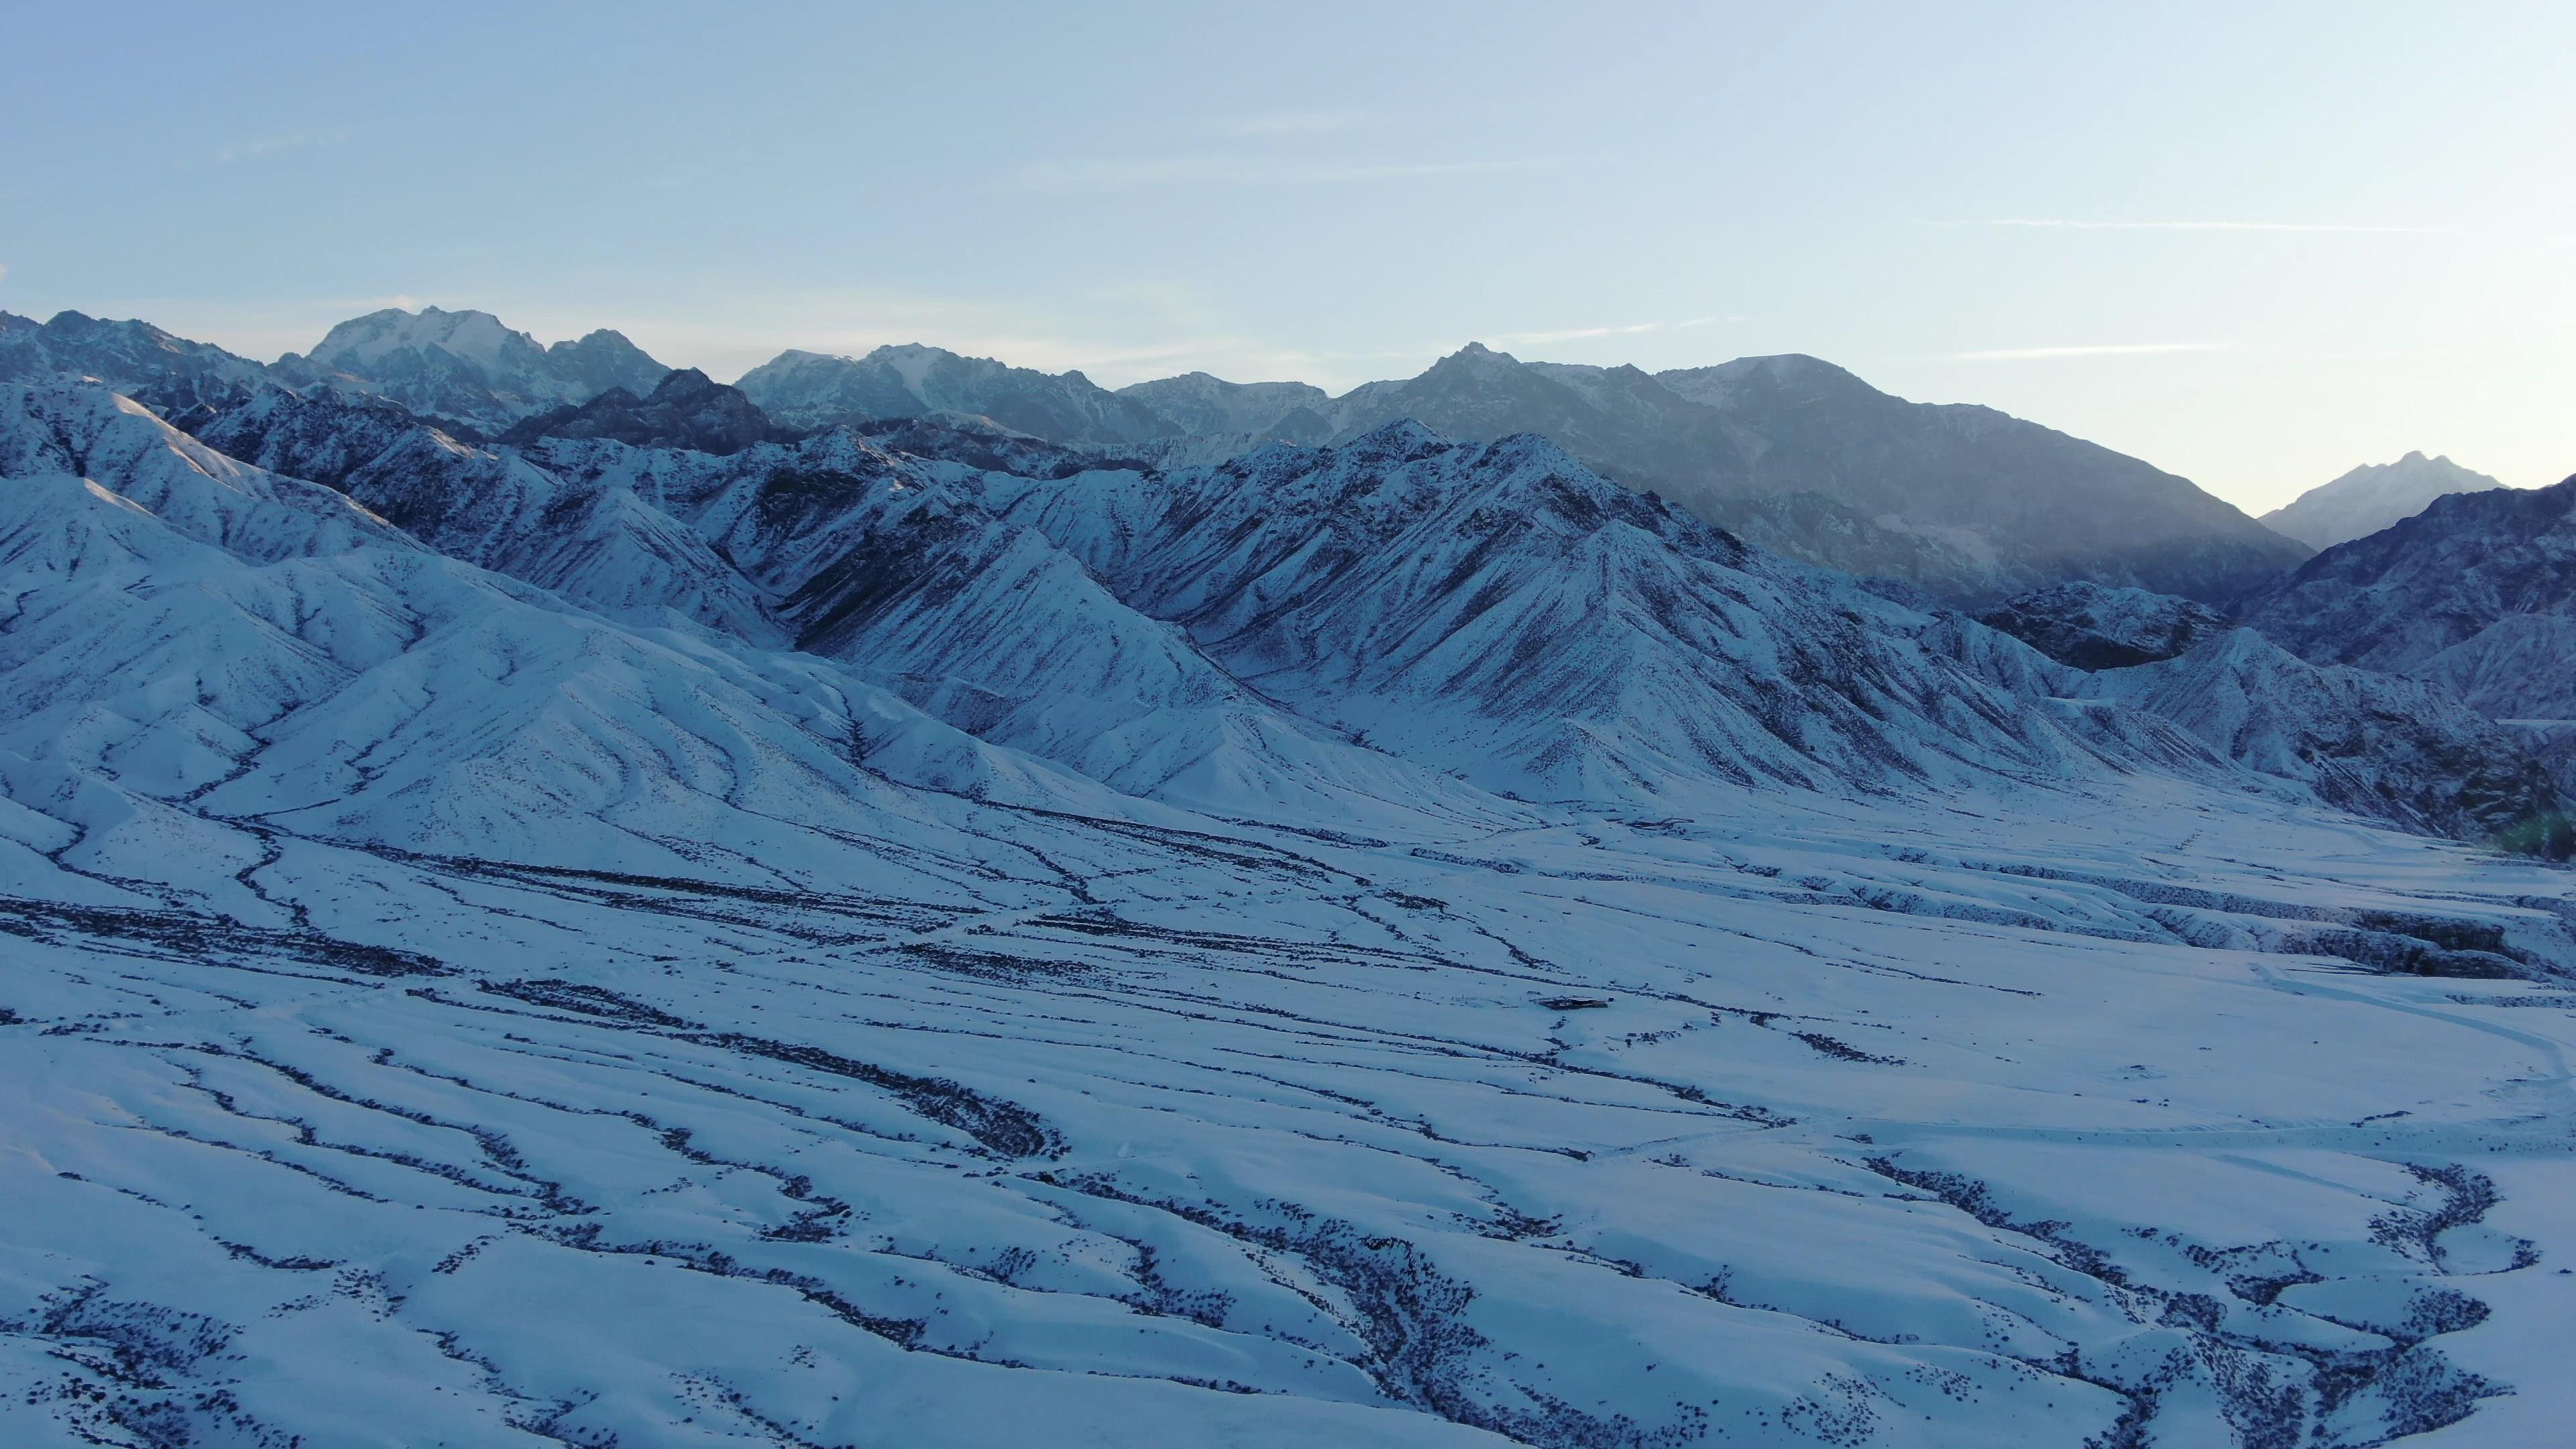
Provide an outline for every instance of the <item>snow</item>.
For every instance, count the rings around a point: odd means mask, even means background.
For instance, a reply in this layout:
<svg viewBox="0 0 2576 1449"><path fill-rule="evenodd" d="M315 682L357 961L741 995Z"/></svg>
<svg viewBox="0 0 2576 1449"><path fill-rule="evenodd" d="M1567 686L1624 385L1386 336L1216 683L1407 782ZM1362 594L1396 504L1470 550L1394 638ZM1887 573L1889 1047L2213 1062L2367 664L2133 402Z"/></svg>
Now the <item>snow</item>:
<svg viewBox="0 0 2576 1449"><path fill-rule="evenodd" d="M2321 550L2375 533L2417 514L2437 498L2451 494L2492 490L2503 486L2498 480L2457 464L2445 455L2428 458L2417 450L2390 464L2360 466L2332 481L2309 490L2287 505L2262 516L2260 521L2277 532Z"/></svg>
<svg viewBox="0 0 2576 1449"><path fill-rule="evenodd" d="M538 347L533 338L508 328L491 314L473 310L451 312L432 306L413 313L391 308L337 325L313 351L310 359L319 364L363 369L402 349L438 349L494 375L502 368L505 351L514 339L528 350Z"/></svg>
<svg viewBox="0 0 2576 1449"><path fill-rule="evenodd" d="M210 450L102 391L55 385L0 398L0 1201L0 1437L12 1443L1921 1445L2535 1443L2567 1416L2553 1348L2576 1323L2567 1191L2576 893L2564 871L2370 823L2241 764L1972 620L1917 614L1612 487L1534 438L1464 446L1398 426L1334 451L1278 447L1222 467L1032 480L888 454L844 432L719 458L587 440L495 449L405 432L328 488ZM2143 670L2260 680L2234 634ZM268 458L363 452L285 428Z"/></svg>

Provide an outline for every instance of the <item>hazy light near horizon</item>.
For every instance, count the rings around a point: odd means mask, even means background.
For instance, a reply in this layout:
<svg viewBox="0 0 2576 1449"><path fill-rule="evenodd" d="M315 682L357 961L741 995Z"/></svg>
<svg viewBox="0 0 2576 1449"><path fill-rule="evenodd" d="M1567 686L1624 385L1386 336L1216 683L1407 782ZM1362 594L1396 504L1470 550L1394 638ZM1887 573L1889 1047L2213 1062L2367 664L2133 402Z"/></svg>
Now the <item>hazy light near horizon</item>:
<svg viewBox="0 0 2576 1449"><path fill-rule="evenodd" d="M94 73L26 67L0 93L0 309L137 317L261 357L310 347L330 324L398 296L487 311L549 340L615 326L666 360L729 378L789 346L842 353L913 340L1117 385L1181 371L1348 387L1414 372L1473 338L1531 359L1664 370L1787 351L1819 355L1902 397L1987 404L2150 460L2258 513L2363 461L2442 452L2517 485L2555 481L2576 466L2575 188L2546 184L2576 152L2576 97L2558 62L2576 49L2576 6L2497 3L2465 16L2383 1L2120 8L2011 3L1965 12L1646 3L1609 19L1569 7L1339 4L1201 11L1184 24L1141 0L1081 8L631 5L611 24L548 7L359 9L287 2L205 24L147 3L114 31L121 72L154 77L103 102ZM97 12L42 5L11 18L26 54L95 53Z"/></svg>
<svg viewBox="0 0 2576 1449"><path fill-rule="evenodd" d="M1956 361L2012 361L2086 357L2205 352L2225 349L2231 344L2208 342L2174 342L2167 343L2109 344L2045 346L1968 351L1951 354Z"/></svg>
<svg viewBox="0 0 2576 1449"><path fill-rule="evenodd" d="M2457 235L2457 229L2395 225L2253 221L2123 220L2091 220L2044 218L1998 218L1992 219L1930 222L1937 226L2125 231L2188 231L2411 235L2420 236Z"/></svg>

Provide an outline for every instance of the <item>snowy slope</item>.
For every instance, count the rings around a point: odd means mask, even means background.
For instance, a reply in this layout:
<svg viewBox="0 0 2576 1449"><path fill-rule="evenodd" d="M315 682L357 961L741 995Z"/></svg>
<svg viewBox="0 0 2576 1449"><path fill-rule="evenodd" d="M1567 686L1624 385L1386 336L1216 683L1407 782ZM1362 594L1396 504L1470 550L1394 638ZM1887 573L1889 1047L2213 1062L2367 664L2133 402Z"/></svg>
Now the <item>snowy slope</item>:
<svg viewBox="0 0 2576 1449"><path fill-rule="evenodd" d="M1050 539L988 511L973 472L888 453L839 428L791 446L763 445L725 459L599 443L545 443L531 455L561 474L670 510L770 597L799 648L844 661L961 730L1059 763L1126 793L1221 811L1257 807L1267 817L1404 831L1422 811L1492 822L1519 818L1510 806L1458 786L1444 772L1392 759L1289 715L1203 655L1180 629L1137 613Z"/></svg>
<svg viewBox="0 0 2576 1449"><path fill-rule="evenodd" d="M685 525L626 489L569 481L528 464L516 452L463 443L381 402L322 393L307 398L273 392L219 416L201 429L204 438L283 474L325 481L444 553L549 589L576 603L649 625L680 616L758 643L782 640L764 593Z"/></svg>
<svg viewBox="0 0 2576 1449"><path fill-rule="evenodd" d="M2251 596L2240 607L2245 620L2307 658L2444 679L2460 687L2473 704L2497 718L2576 718L2576 676L2563 666L2570 620L2576 620L2576 478L2541 490L2496 489L2448 496L2388 529L2326 551L2275 586Z"/></svg>
<svg viewBox="0 0 2576 1449"><path fill-rule="evenodd" d="M2275 531L2320 550L2371 535L2417 513L2441 496L2501 488L2499 480L2458 465L2446 456L2428 457L2416 450L2393 463L2357 467L2330 482L2306 491L2291 503L2262 516L2260 521Z"/></svg>
<svg viewBox="0 0 2576 1449"><path fill-rule="evenodd" d="M67 377L90 377L167 415L199 405L229 403L272 382L264 365L211 345L182 339L140 320L99 320L75 311L63 311L44 323L0 312L0 381L37 382Z"/></svg>
<svg viewBox="0 0 2576 1449"><path fill-rule="evenodd" d="M1999 776L2081 774L2101 764L2048 713L2001 695L1910 636L1927 621L1831 577L1763 556L1672 507L1616 488L1540 437L1461 445L1399 423L1337 450L1270 449L1220 467L1153 475L1097 474L1049 483L988 479L994 502L1061 544L1144 613L1178 622L1222 665L1263 690L1397 754L1457 771L1487 788L1535 798L1649 804L1716 784L1842 791Z"/></svg>
<svg viewBox="0 0 2576 1449"><path fill-rule="evenodd" d="M2417 828L2480 840L2562 810L2559 788L2522 739L2473 710L2451 690L2421 681L2348 667L2316 665L2293 656L2251 629L2236 629L2206 637L2185 654L2135 667L2102 670L2082 682L2084 697L2122 701L2174 720L2237 761L2263 773L2306 782L2329 804Z"/></svg>
<svg viewBox="0 0 2576 1449"><path fill-rule="evenodd" d="M358 463L371 414L270 408L241 437L423 522L417 539L334 489L225 457L96 389L0 390L0 1246L0 1437L12 1443L2037 1445L2535 1444L2569 1412L2554 1349L2571 1321L2576 900L2567 875L2300 804L2114 700L2050 703L2063 667L1974 622L1907 611L1613 487L1536 439L1464 446L1398 427L1335 451L1276 449L1227 468L1029 480L888 453L846 432L719 456L574 438L489 450L410 428ZM651 628L424 545L537 571L607 500L687 532L822 654L778 652L702 620ZM1220 739L1154 801L925 714L879 680L936 702L1035 692L978 726L1077 751L1052 710L1143 711L1135 761L1213 719L1305 740ZM1552 785L1554 804L1512 805L1444 771Z"/></svg>

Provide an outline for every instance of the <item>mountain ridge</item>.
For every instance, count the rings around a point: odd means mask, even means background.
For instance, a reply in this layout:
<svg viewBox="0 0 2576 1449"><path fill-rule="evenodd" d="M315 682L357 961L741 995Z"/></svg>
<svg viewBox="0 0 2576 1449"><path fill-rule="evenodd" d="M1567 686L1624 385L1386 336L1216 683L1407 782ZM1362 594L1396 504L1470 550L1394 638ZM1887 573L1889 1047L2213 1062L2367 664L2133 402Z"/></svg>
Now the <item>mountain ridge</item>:
<svg viewBox="0 0 2576 1449"><path fill-rule="evenodd" d="M2382 531L2326 549L2287 577L2242 601L2240 615L2294 652L2318 661L2452 680L2479 707L2497 718L2576 719L2576 683L2562 665L2576 646L2576 476L2545 488L2450 493Z"/></svg>
<svg viewBox="0 0 2576 1449"><path fill-rule="evenodd" d="M1464 441L1489 441L1518 432L1544 432L1617 482L1676 498L1701 516L1813 563L1892 575L1958 601L1990 600L2073 576L2223 602L2295 563L2305 551L2184 480L2097 446L1984 407L1905 403L1820 360L1793 353L1649 375L1636 368L1530 363L1472 342L1413 378L1362 384L1337 397L1302 383L1232 384L1202 373L1130 385L1110 394L1077 373L1046 375L912 345L851 359L793 352L744 376L744 391L789 421L853 421L872 408L903 415L947 406L1079 449L1162 444L1173 463L1208 462L1271 440L1311 445L1349 441L1382 424L1409 417ZM921 380L936 370L972 380L925 391ZM1774 499L1805 495L1814 503L1782 511ZM1184 445L1195 436L1223 442L1195 451Z"/></svg>

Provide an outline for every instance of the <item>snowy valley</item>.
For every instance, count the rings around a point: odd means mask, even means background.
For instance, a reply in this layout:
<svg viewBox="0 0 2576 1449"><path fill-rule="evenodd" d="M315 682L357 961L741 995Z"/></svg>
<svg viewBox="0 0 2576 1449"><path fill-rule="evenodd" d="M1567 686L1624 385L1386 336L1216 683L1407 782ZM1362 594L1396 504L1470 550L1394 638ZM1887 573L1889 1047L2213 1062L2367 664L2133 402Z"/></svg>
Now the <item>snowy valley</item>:
<svg viewBox="0 0 2576 1449"><path fill-rule="evenodd" d="M363 317L273 366L130 324L0 322L0 1201L0 1438L26 1444L1221 1444L2466 1446L2547 1443L2571 1412L2556 1346L2576 1323L2576 877L2550 859L2575 777L2530 662L2568 614L2567 489L2473 494L2316 556L2166 473L1986 409L1915 409L1813 359L1761 359L1664 378L1467 353L1375 394L1175 379L1114 392L917 348L855 361L794 353L727 388L604 332L546 348L477 312ZM2107 508L2103 537L1962 532L1990 480L2045 478ZM1765 549L1725 508L1821 538L1912 539L1893 583ZM1922 462L1919 518L1883 511L1899 480L1851 461ZM1690 461L1696 493L1639 481Z"/></svg>

